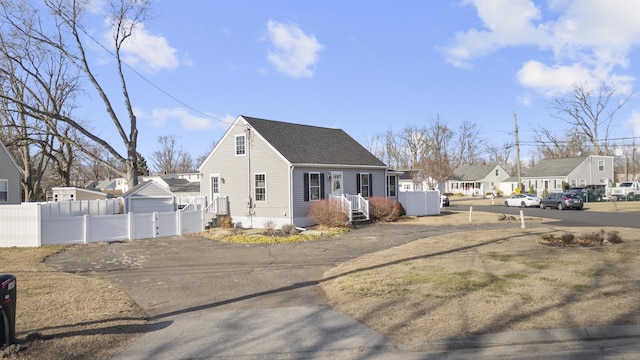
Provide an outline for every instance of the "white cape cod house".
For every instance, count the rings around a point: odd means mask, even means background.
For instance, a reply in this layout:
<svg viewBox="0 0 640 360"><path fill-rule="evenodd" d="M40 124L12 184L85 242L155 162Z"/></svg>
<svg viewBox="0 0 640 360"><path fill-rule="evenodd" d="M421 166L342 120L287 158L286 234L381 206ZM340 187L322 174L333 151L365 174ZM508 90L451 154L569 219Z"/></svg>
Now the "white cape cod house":
<svg viewBox="0 0 640 360"><path fill-rule="evenodd" d="M484 196L490 192L495 194L500 188L500 183L511 176L499 165L495 164L466 165L458 167L450 178L446 180L446 188L445 192L455 194L461 194L465 196Z"/></svg>
<svg viewBox="0 0 640 360"><path fill-rule="evenodd" d="M230 215L236 227L259 228L269 225L278 228L286 224L302 227L315 224L307 215L310 205L316 201L332 197L347 199L356 207L371 196L384 197L397 197L397 173L389 172L387 166L342 130L261 119L240 115L233 123L200 167L199 171L202 175L200 193L208 198L210 212Z"/></svg>

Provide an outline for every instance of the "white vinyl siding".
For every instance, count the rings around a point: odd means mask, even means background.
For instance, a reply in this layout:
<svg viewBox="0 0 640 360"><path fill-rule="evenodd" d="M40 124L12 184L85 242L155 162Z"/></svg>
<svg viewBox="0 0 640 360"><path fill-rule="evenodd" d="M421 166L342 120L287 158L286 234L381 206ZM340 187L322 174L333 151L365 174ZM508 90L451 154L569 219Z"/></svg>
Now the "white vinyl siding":
<svg viewBox="0 0 640 360"><path fill-rule="evenodd" d="M221 197L229 199L229 210L234 221L241 222L244 227L254 226L259 227L263 226L263 219L277 219L291 216L292 211L289 205L291 198L289 191L290 187L290 168L288 163L256 133L246 134L247 125L241 120L234 124L216 146L212 153L201 167L202 178L201 183L201 195L209 197L212 188L211 175L219 176L220 180L219 187ZM265 201L256 200L255 181L255 174L265 174ZM248 140L248 134L252 141L246 141L245 156L235 156L236 138L241 136ZM253 216L253 221L248 219L248 212ZM249 204L253 207L248 211Z"/></svg>

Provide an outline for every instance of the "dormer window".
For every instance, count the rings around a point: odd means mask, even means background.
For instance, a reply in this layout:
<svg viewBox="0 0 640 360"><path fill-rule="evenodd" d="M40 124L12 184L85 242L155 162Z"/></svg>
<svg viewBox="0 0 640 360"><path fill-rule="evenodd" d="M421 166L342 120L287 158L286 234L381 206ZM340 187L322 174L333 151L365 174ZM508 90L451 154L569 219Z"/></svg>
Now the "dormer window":
<svg viewBox="0 0 640 360"><path fill-rule="evenodd" d="M235 155L238 156L242 156L246 154L246 138L244 134L242 135L236 135L235 140Z"/></svg>

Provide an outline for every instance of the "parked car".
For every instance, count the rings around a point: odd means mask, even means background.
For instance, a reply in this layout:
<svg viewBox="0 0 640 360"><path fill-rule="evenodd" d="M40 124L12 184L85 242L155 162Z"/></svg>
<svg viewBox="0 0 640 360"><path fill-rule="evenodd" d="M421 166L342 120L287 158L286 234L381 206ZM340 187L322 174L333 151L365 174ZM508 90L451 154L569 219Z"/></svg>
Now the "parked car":
<svg viewBox="0 0 640 360"><path fill-rule="evenodd" d="M450 204L449 198L445 195L442 195L441 198L442 206L444 206L448 207Z"/></svg>
<svg viewBox="0 0 640 360"><path fill-rule="evenodd" d="M505 207L513 206L518 207L539 207L541 202L542 198L536 195L532 194L516 194L509 198L505 199L504 204Z"/></svg>
<svg viewBox="0 0 640 360"><path fill-rule="evenodd" d="M580 210L583 208L584 204L583 200L577 195L573 193L568 193L564 192L562 193L558 193L552 194L548 197L543 199L540 203L540 208L544 209L547 208L556 208L560 210L567 209L575 209Z"/></svg>
<svg viewBox="0 0 640 360"><path fill-rule="evenodd" d="M569 193L574 193L580 197L585 202L598 202L602 201L606 199L606 184L596 184L594 185L588 185L584 186L572 187L565 191Z"/></svg>

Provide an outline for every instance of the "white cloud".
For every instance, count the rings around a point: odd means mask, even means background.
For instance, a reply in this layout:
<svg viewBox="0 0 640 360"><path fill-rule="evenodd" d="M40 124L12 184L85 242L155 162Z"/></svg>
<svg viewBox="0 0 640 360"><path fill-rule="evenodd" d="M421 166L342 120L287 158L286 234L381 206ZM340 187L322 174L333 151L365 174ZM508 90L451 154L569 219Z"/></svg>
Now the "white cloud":
<svg viewBox="0 0 640 360"><path fill-rule="evenodd" d="M192 115L186 110L182 108L163 108L152 110L150 114L147 114L143 111L136 111L140 117L149 118L151 119L151 125L157 127L162 127L169 121L175 121L180 123L183 129L192 131L199 130L218 129L227 127L232 123L235 118L232 116L227 114L221 118L212 115L211 117L200 117Z"/></svg>
<svg viewBox="0 0 640 360"><path fill-rule="evenodd" d="M633 110L631 115L627 122L630 126L632 128L633 136L637 137L640 136L640 110L636 109L637 110Z"/></svg>
<svg viewBox="0 0 640 360"><path fill-rule="evenodd" d="M586 68L581 64L576 63L569 66L559 66L561 65L548 66L538 61L531 60L525 63L516 75L519 82L525 86L534 89L540 93L549 96L554 96L571 90L572 86L577 83L582 83L587 79L591 78L590 70ZM598 82L591 81L585 84L588 87L596 86Z"/></svg>
<svg viewBox="0 0 640 360"><path fill-rule="evenodd" d="M296 78L307 78L313 76L313 68L319 59L318 55L319 51L323 50L324 46L317 41L314 35L306 35L298 26L280 23L275 21L269 20L267 24L268 34L268 38L274 48L268 50L267 58L271 64L275 66L278 71Z"/></svg>
<svg viewBox="0 0 640 360"><path fill-rule="evenodd" d="M177 68L180 63L177 56L177 50L169 45L168 40L164 37L152 34L147 31L143 23L137 23L131 37L125 40L122 45L121 51L123 60L130 66L149 72L156 72L162 70ZM108 21L106 23L109 28L104 35L106 42L111 45L113 44L113 35L114 29Z"/></svg>
<svg viewBox="0 0 640 360"><path fill-rule="evenodd" d="M637 20L637 15L640 11L640 2L624 0L554 0L546 3L547 8L541 10L532 0L465 0L463 5L473 5L483 23L482 29L471 29L455 34L450 46L444 48L445 60L457 67L470 67L475 59L500 50L506 47L527 46L552 53L553 59L544 63L539 59L531 59L525 62L517 74L517 79L524 85L546 95L554 95L565 91L574 83L593 84L606 81L621 91L628 91L635 79L622 73L630 64L629 55L632 49L640 44L640 24Z"/></svg>
<svg viewBox="0 0 640 360"><path fill-rule="evenodd" d="M540 11L528 0L465 0L464 5L472 4L476 7L478 15L483 22L483 29L471 29L465 32L457 32L452 45L444 49L446 60L456 66L465 67L470 66L473 59L489 54L507 46L535 43L541 40L536 40L547 36L544 30L532 23L541 18Z"/></svg>

